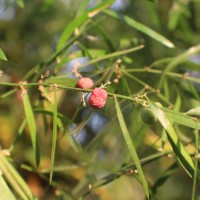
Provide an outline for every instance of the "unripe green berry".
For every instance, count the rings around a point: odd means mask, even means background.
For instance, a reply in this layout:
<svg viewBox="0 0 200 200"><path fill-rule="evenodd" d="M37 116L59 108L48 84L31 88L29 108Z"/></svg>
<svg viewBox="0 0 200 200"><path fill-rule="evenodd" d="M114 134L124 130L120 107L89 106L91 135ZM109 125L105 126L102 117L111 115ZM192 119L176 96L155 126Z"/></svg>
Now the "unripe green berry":
<svg viewBox="0 0 200 200"><path fill-rule="evenodd" d="M144 123L149 124L153 124L157 121L157 117L155 115L152 111L152 110L148 108L144 108L143 110L142 108L141 115L141 119L142 119Z"/></svg>

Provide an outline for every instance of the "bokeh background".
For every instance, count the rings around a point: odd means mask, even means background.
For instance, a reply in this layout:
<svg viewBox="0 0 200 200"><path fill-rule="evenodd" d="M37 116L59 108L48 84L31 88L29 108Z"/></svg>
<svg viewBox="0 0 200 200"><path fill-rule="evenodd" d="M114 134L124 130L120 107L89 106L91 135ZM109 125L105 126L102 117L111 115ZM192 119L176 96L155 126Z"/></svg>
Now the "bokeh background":
<svg viewBox="0 0 200 200"><path fill-rule="evenodd" d="M58 90L58 111L67 118L63 124L63 129L59 131L55 161L55 170L53 178L53 185L49 186L48 180L50 161L52 130L52 117L35 112L35 117L38 130L40 148L42 156L40 165L38 169L34 168L32 147L28 127L20 128L25 117L20 89L15 89L12 95L4 96L13 88L6 86L0 86L0 148L10 150L13 163L17 170L27 182L34 194L40 199L60 199L141 200L145 199L145 192L137 178L137 174L129 174L119 171L123 166L132 162L117 120L112 98L109 98L105 108L97 111L92 110L89 105L83 107L81 103L81 93L73 90ZM176 56L191 47L198 44L200 40L200 2L196 0L160 0L156 1L144 0L116 0L111 9L128 16L156 31L168 39L174 44L176 48L169 48L122 22L102 13L95 16L91 27L84 31L81 35L70 47L64 55L70 58L54 72L55 63L44 70L50 70L52 75L61 75L66 73L68 78L77 79L71 72L76 62L83 64L95 57L95 52L99 56L143 44L146 45L143 49L121 57L123 66L128 69L143 68L150 65L157 60ZM12 82L17 83L23 80L24 75L35 66L49 59L56 50L56 46L62 33L71 21L75 19L81 4L83 11L95 6L99 1L93 0L89 1L73 0L44 0L24 1L24 8L20 7L16 0L0 0L0 46L6 54L8 62L0 61L0 68L3 72L0 82ZM190 199L192 190L192 181L177 163L174 158L169 155L146 164L143 169L153 193L152 199L165 200L185 200ZM140 158L144 158L156 154L161 144L160 138L162 130L159 125L147 126L141 121L140 114L141 107L136 105L131 102L124 100L122 106L127 125ZM177 101L176 94L180 93L181 103L179 110L183 112L194 106L199 106L199 98L191 92L190 84L175 80L168 80L166 86L168 90L163 90L164 95L168 97L173 104ZM113 83L107 87L110 92L127 95L136 94L144 90L144 86L130 78L122 79L117 84ZM97 72L113 65L117 60L106 60L99 63L97 67L94 63L79 71L84 76L90 76L95 81L101 80L103 73L97 74ZM101 186L90 193L85 194L89 185L114 172L118 172L120 176L109 183ZM189 70L195 77L199 77L198 69L200 63L198 55L192 58L189 64L179 66L176 70L177 73L183 74L188 71L186 66L194 66L195 70ZM156 90L159 74L135 73L134 75L146 84L150 85ZM48 104L40 96L34 88L29 91L31 101L35 108L48 108ZM181 127L176 128L182 133L181 138L186 144L194 142L192 130ZM152 93L149 98L160 101L156 94ZM17 134L20 135L13 147L13 143ZM160 64L161 71L165 68L165 64ZM112 81L116 78L117 72L112 75ZM199 91L199 86L195 85L197 95ZM193 147L188 150L193 153ZM52 96L51 91L49 91L50 99ZM94 53L89 55L88 50ZM107 77L101 81L106 82ZM199 189L196 196L200 195Z"/></svg>

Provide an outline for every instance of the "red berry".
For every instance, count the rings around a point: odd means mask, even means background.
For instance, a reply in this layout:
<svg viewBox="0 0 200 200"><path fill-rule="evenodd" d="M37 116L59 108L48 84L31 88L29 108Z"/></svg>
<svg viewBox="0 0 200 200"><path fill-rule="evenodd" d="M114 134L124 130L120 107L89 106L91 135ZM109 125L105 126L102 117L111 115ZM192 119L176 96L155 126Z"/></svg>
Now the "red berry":
<svg viewBox="0 0 200 200"><path fill-rule="evenodd" d="M76 87L78 88L87 89L93 86L94 83L93 83L92 79L85 77L87 78L82 78L77 82Z"/></svg>
<svg viewBox="0 0 200 200"><path fill-rule="evenodd" d="M105 89L101 88L96 88L94 89L93 89L91 94L89 98L89 103L91 106L92 107L96 109L99 109L104 107L106 103L107 95L107 93Z"/></svg>

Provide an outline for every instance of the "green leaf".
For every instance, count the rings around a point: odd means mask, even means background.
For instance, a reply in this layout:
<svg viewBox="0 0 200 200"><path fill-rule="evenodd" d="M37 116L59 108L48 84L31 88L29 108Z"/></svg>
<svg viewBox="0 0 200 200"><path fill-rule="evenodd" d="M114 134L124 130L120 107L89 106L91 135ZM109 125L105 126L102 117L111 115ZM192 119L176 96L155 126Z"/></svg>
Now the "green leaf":
<svg viewBox="0 0 200 200"><path fill-rule="evenodd" d="M89 61L90 62L88 62L84 64L79 66L79 68L81 68L97 62L99 62L107 59L116 57L130 53L141 49L144 48L144 45L139 45L141 46L137 46L132 48L119 51L117 51L113 53L107 54L104 56L97 58L94 59Z"/></svg>
<svg viewBox="0 0 200 200"><path fill-rule="evenodd" d="M199 149L198 151L199 145L199 131L197 130L195 130L195 146L196 150L195 157L195 170L193 180L193 185L192 194L192 198L190 199L195 200L195 195L196 189L197 183L196 185L197 181L197 180L199 172L199 166L198 168L199 161L198 157L199 153Z"/></svg>
<svg viewBox="0 0 200 200"><path fill-rule="evenodd" d="M181 98L179 94L177 94L177 98L173 108L173 110L178 112L180 110L181 106Z"/></svg>
<svg viewBox="0 0 200 200"><path fill-rule="evenodd" d="M94 16L104 9L110 6L114 1L115 0L109 0L105 2L103 2L99 4L93 8L89 10L88 11L81 14L72 21L65 29L60 38L58 42L57 49L57 51L61 50L65 45L66 42L75 30L77 28L81 25L83 25L89 18Z"/></svg>
<svg viewBox="0 0 200 200"><path fill-rule="evenodd" d="M86 12L85 12L79 16L72 21L66 28L62 34L58 42L57 47L57 51L59 51L64 47L66 42L74 31L75 29L81 25L86 22L86 20L90 19L89 18Z"/></svg>
<svg viewBox="0 0 200 200"><path fill-rule="evenodd" d="M33 200L33 196L30 190L30 189L26 183L21 176L10 163L0 151L0 170L2 171L3 175L12 187L17 194L19 195L20 199L29 200Z"/></svg>
<svg viewBox="0 0 200 200"><path fill-rule="evenodd" d="M146 26L127 16L123 15L120 14L114 11L110 10L106 10L103 12L110 16L119 20L120 20L125 23L137 30L147 35L157 41L170 48L174 48L174 44L163 36Z"/></svg>
<svg viewBox="0 0 200 200"><path fill-rule="evenodd" d="M196 119L194 119L194 118L183 113L178 112L170 110L166 108L162 108L165 112L168 119L170 119L170 121L175 122L182 125L192 128L197 129L199 130L200 128L200 120Z"/></svg>
<svg viewBox="0 0 200 200"><path fill-rule="evenodd" d="M87 8L88 4L88 0L83 0L79 2L79 6L76 13L76 17L77 17L83 13L84 13Z"/></svg>
<svg viewBox="0 0 200 200"><path fill-rule="evenodd" d="M119 105L117 98L115 96L115 104L117 115L122 132L126 143L132 157L134 161L139 174L139 176L141 180L143 186L145 190L147 196L149 199L149 194L148 185L145 178L144 174L142 170L141 164L134 146L130 136L129 132L125 123L124 118Z"/></svg>
<svg viewBox="0 0 200 200"><path fill-rule="evenodd" d="M23 97L23 101L25 113L29 128L29 129L31 136L32 143L34 152L36 165L38 166L40 161L40 154L38 140L37 136L37 132L35 120L34 116L30 102L29 97L27 93L27 91L24 91Z"/></svg>
<svg viewBox="0 0 200 200"><path fill-rule="evenodd" d="M173 127L164 111L162 110L153 103L151 102L149 102L150 109L152 109L152 110L157 117L164 129L166 130L169 141L174 151L174 152L180 163L188 174L192 177L194 172L194 164L191 157L190 156L182 144L179 140L177 135Z"/></svg>
<svg viewBox="0 0 200 200"><path fill-rule="evenodd" d="M187 50L181 54L173 58L165 68L165 69L160 79L159 86L160 89L163 83L165 75L166 77L167 72L171 71L173 69L178 65L185 62L186 61L192 56L198 54L196 53L200 52L200 44L197 45L192 47Z"/></svg>
<svg viewBox="0 0 200 200"><path fill-rule="evenodd" d="M55 156L56 149L57 135L57 101L56 92L56 88L54 88L54 109L53 113L54 111L53 116L53 133L52 142L51 157L51 163L50 174L50 178L49 180L51 185L52 181L53 173L54 166Z"/></svg>
<svg viewBox="0 0 200 200"><path fill-rule="evenodd" d="M19 7L24 8L24 0L17 0L17 3Z"/></svg>
<svg viewBox="0 0 200 200"><path fill-rule="evenodd" d="M107 8L112 5L115 1L116 0L106 0L108 1L103 1L93 8L89 9L88 12L88 16L91 17L95 16L96 15L102 11L103 10Z"/></svg>
<svg viewBox="0 0 200 200"><path fill-rule="evenodd" d="M184 114L186 114L190 116L192 116L199 117L200 115L200 106L192 109L191 109Z"/></svg>
<svg viewBox="0 0 200 200"><path fill-rule="evenodd" d="M1 200L16 200L16 199L13 195L6 183L3 178L1 174L0 177L0 188Z"/></svg>
<svg viewBox="0 0 200 200"><path fill-rule="evenodd" d="M61 74L62 77L56 76L58 77L52 77L48 79L45 80L45 83L51 84L55 84L60 85L71 87L75 87L75 86L77 82L77 80L75 79L63 77L63 74L62 76Z"/></svg>
<svg viewBox="0 0 200 200"><path fill-rule="evenodd" d="M7 58L5 54L1 48L0 49L0 59L5 60L3 61L7 61Z"/></svg>

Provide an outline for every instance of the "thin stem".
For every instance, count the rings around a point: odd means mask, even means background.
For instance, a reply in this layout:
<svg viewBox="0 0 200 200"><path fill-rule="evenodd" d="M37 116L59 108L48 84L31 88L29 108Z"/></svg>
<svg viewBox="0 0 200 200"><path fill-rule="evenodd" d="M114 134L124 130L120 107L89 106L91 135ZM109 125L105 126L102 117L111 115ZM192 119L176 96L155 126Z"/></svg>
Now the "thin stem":
<svg viewBox="0 0 200 200"><path fill-rule="evenodd" d="M182 79L192 81L198 83L200 83L200 79L198 78L192 77L188 75L176 73L174 72L167 72L166 75L170 77ZM138 68L134 69L127 69L123 71L129 72L148 73L158 74L162 74L164 72L161 70L159 70L147 68Z"/></svg>
<svg viewBox="0 0 200 200"><path fill-rule="evenodd" d="M93 189L85 191L82 195L82 196L86 196L90 191L103 185L105 185L113 181L121 176L130 172L131 174L130 170L133 170L133 172L136 168L135 163L132 164L128 164L124 166L120 169L117 171L113 173L109 174L106 176L98 180L90 186ZM170 151L164 151L166 152L157 153L153 155L147 157L140 160L141 165L143 166L148 164L152 162L165 156L170 153L172 152ZM87 182L86 184L88 184Z"/></svg>
<svg viewBox="0 0 200 200"><path fill-rule="evenodd" d="M121 69L124 74L133 80L137 82L141 85L145 87L146 86L148 86L148 90L152 92L157 94L158 97L170 106L173 105L167 98L166 100L166 97L160 93L157 89L155 89L144 82L136 77L127 72L127 70L123 70Z"/></svg>

